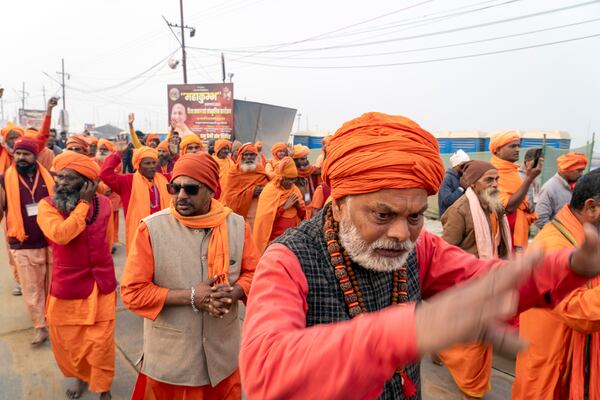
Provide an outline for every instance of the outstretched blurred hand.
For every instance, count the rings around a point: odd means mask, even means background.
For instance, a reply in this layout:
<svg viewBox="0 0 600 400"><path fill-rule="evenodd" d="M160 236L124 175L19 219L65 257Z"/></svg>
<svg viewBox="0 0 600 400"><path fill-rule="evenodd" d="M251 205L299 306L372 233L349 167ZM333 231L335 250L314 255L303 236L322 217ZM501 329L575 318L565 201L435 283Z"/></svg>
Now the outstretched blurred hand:
<svg viewBox="0 0 600 400"><path fill-rule="evenodd" d="M574 252L571 261L571 269L578 274L587 277L593 277L600 274L600 235L597 228L590 224L585 224L584 229L585 236L583 244Z"/></svg>

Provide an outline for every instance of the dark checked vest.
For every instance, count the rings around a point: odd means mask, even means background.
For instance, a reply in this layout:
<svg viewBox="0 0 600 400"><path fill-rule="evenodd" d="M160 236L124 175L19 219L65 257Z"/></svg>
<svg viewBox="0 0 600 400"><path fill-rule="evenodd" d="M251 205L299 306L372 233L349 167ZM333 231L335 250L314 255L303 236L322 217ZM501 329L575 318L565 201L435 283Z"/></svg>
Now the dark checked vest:
<svg viewBox="0 0 600 400"><path fill-rule="evenodd" d="M283 244L295 254L299 261L308 283L306 327L315 325L349 320L350 316L337 280L334 274L334 268L330 261L330 256L327 249L323 234L323 228L327 205L323 210L307 221L295 228L289 229L273 242ZM357 277L366 307L370 313L391 306L391 299L393 279L393 272L378 272L369 270L354 264L353 269ZM419 268L414 250L410 255L407 262L409 295L410 301L415 302L420 301L421 296L418 272ZM400 378L396 373L393 378L385 384L384 391L380 399L391 400L404 399ZM417 394L409 400L421 399L419 363L404 366L406 372L417 388Z"/></svg>

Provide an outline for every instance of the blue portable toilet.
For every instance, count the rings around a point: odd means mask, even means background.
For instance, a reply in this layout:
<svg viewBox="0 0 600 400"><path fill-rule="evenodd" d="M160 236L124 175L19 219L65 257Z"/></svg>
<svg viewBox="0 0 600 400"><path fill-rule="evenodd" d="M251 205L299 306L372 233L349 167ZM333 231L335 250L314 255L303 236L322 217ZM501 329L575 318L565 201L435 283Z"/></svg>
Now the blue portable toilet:
<svg viewBox="0 0 600 400"><path fill-rule="evenodd" d="M317 131L311 131L309 135L308 147L311 149L321 149L322 147L322 143L323 139L329 134L327 132Z"/></svg>
<svg viewBox="0 0 600 400"><path fill-rule="evenodd" d="M539 147L543 146L545 141L546 146L561 149L569 149L571 140L570 134L568 132L556 130L542 130L538 131L523 131L521 143L521 147Z"/></svg>
<svg viewBox="0 0 600 400"><path fill-rule="evenodd" d="M295 145L300 144L309 147L310 132L308 131L298 131L293 134L293 144Z"/></svg>

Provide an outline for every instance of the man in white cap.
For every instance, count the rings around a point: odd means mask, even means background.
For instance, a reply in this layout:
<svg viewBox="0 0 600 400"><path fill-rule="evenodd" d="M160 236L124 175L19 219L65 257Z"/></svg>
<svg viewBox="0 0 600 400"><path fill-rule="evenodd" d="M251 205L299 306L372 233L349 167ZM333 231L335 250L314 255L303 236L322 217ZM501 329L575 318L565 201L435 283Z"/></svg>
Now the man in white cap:
<svg viewBox="0 0 600 400"><path fill-rule="evenodd" d="M439 216L441 217L450 206L463 195L465 189L461 184L460 178L461 178L464 165L466 162L470 161L470 156L461 149L460 149L450 157L451 168L447 169L443 182L439 191L438 198Z"/></svg>

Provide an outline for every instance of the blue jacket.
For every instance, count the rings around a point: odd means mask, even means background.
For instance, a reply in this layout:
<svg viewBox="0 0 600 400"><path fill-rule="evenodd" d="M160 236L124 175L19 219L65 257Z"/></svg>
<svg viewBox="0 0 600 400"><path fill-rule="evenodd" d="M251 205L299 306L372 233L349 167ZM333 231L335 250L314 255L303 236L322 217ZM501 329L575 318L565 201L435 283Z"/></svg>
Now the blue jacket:
<svg viewBox="0 0 600 400"><path fill-rule="evenodd" d="M452 169L447 169L445 177L442 183L438 194L438 198L439 216L441 217L448 208L457 200L463 195L464 191L460 184L460 178L457 172Z"/></svg>

